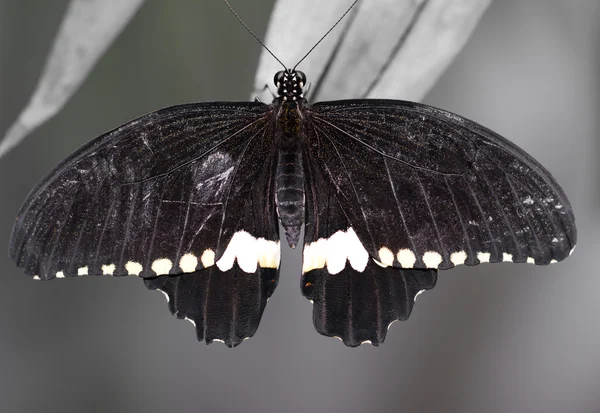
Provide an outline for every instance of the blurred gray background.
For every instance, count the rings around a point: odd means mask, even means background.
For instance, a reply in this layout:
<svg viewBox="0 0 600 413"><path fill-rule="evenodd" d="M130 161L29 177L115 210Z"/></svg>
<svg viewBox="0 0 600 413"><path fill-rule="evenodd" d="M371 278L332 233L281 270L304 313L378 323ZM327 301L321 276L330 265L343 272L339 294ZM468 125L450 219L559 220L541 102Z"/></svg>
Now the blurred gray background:
<svg viewBox="0 0 600 413"><path fill-rule="evenodd" d="M504 135L536 157L562 184L575 210L579 232L578 249L570 259L549 267L503 264L458 268L441 274L436 288L420 296L411 319L393 326L381 347L346 348L337 340L320 336L313 328L311 304L301 296L299 286L301 252L284 248L280 285L267 306L260 328L254 338L231 350L218 343L208 346L197 343L192 326L171 316L161 294L146 290L139 279L100 277L35 283L18 271L6 254L12 223L20 205L31 188L51 167L79 146L107 130L151 110L182 102L214 100L247 100L261 48L231 16L220 0L149 0L63 111L0 161L0 412L310 412L600 412L600 280L596 263L600 253L600 2L596 0L495 0L467 45L424 102L464 115ZM4 132L26 103L35 84L68 1L0 0L0 131ZM265 33L272 1L235 1L238 12L260 37Z"/></svg>

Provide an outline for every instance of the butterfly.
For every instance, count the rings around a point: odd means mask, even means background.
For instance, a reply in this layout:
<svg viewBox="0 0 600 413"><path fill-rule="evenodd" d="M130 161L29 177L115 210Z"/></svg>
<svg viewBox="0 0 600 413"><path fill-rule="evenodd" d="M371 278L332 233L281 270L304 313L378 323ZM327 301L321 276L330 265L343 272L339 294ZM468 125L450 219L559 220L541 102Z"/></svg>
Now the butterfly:
<svg viewBox="0 0 600 413"><path fill-rule="evenodd" d="M567 197L552 175L519 147L481 125L441 109L409 101L364 99L309 103L304 95L308 78L296 66L275 73L276 96L271 104L260 102L214 102L179 105L149 113L96 138L63 160L36 185L19 210L10 241L9 255L26 274L40 281L86 275L139 276L147 288L165 293L171 313L194 324L199 342L221 341L231 348L255 334L267 302L278 284L280 267L280 224L289 247L297 247L304 227L301 293L313 303L313 322L318 333L339 338L348 346L383 343L391 322L408 319L418 294L435 286L438 272L460 265L500 262L551 264L569 256L576 244L575 218Z"/></svg>
<svg viewBox="0 0 600 413"><path fill-rule="evenodd" d="M349 100L308 104L303 95L307 77L300 70L287 69L274 75L278 94L271 104L256 102L221 102L186 104L159 110L127 123L91 141L60 163L36 185L19 211L10 242L10 256L27 275L43 280L87 275L140 276L148 289L164 291L171 313L194 322L199 340L235 346L256 332L267 301L277 286L280 266L280 222L288 245L295 248L305 225L301 285L303 295L313 302L313 321L319 334L338 337L348 346L383 343L390 323L409 318L417 294L435 286L438 270L490 262L549 264L566 259L576 244L575 218L566 195L549 172L522 149L486 128L454 114L422 104L392 100Z"/></svg>

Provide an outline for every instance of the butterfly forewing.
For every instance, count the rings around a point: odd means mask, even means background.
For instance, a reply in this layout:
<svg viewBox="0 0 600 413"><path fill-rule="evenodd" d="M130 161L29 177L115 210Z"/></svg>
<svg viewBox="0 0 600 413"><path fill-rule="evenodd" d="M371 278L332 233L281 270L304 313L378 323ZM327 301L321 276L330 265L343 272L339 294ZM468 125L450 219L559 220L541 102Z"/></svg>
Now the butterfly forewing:
<svg viewBox="0 0 600 413"><path fill-rule="evenodd" d="M267 105L259 103L213 103L179 106L158 111L133 121L98 138L76 152L60 164L39 183L22 206L13 230L9 254L26 273L44 279L88 274L137 275L144 277L191 272L214 264L226 250L236 230L254 184L263 184L262 195L269 195L273 151ZM274 213L261 218L270 225L259 226L264 233L250 235L278 243ZM252 202L264 202L255 210L268 211L271 202L268 196Z"/></svg>
<svg viewBox="0 0 600 413"><path fill-rule="evenodd" d="M479 263L505 261L547 264L565 259L576 243L576 232L571 207L561 188L544 168L521 149L494 133L464 118L420 104L398 101L359 100L319 103L307 108L306 137L308 147L328 184L335 189L337 199L349 222L369 254L386 266L405 268L450 268L459 264L475 265Z"/></svg>

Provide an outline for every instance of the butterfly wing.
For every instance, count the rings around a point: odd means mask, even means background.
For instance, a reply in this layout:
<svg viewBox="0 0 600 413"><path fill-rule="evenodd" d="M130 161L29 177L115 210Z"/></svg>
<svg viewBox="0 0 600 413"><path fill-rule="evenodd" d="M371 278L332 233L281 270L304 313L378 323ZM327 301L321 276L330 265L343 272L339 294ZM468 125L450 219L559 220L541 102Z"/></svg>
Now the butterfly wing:
<svg viewBox="0 0 600 413"><path fill-rule="evenodd" d="M192 272L211 265L223 255L237 229L248 202L272 202L268 197L250 199L254 184L267 186L262 193L272 190L270 180L265 176L271 176L273 143L269 138L268 106L258 103L224 104L213 103L185 105L160 110L128 123L96 139L74 153L56 167L34 188L21 208L14 226L10 244L10 256L26 273L43 279L86 274L138 275L144 277ZM260 226L265 233L251 235L278 241L275 214L262 213L271 205L255 205L255 210L260 212Z"/></svg>
<svg viewBox="0 0 600 413"><path fill-rule="evenodd" d="M254 262L253 268L245 268L249 265L243 256L236 262L229 261L225 266L228 253L223 254L224 259L215 265L193 273L174 276L161 276L144 280L147 288L164 292L167 296L170 311L179 318L190 320L195 326L198 340L208 344L216 340L222 341L229 347L237 346L245 339L254 335L257 329L267 301L277 285L279 273L279 254L278 245L274 246L277 251L272 251L270 257L276 262L260 261L256 264L257 252L268 250L268 242L278 230L276 219L265 221L264 214L275 209L269 204L273 198L272 192L263 188L272 188L269 183L271 167L264 169L264 173L259 177L259 184L254 186L251 192L249 201L245 205L243 214L236 233L229 245L239 245L240 251L246 251ZM240 236L242 228L248 234L254 234L261 241L255 242L247 235ZM257 251L252 253L253 244Z"/></svg>
<svg viewBox="0 0 600 413"><path fill-rule="evenodd" d="M567 197L550 173L529 155L512 143L484 127L456 115L424 105L410 102L378 100L357 100L319 103L307 109L306 133L309 149L329 185L335 189L340 206L365 249L384 266L421 269L432 268L447 269L459 264L474 265L484 262L527 262L543 265L562 260L570 254L576 243L576 231L573 213Z"/></svg>
<svg viewBox="0 0 600 413"><path fill-rule="evenodd" d="M424 290L433 288L437 279L437 269L412 269L382 268L381 264L374 260L363 246L341 206L335 186L329 184L311 154L307 153L305 157L306 195L306 220L301 288L304 296L313 302L313 320L316 330L323 335L340 338L346 345L354 347L366 342L376 345L384 341L389 326L396 320L406 320L411 312L417 295Z"/></svg>
<svg viewBox="0 0 600 413"><path fill-rule="evenodd" d="M376 345L383 341L390 322L408 319L417 295L422 291L434 287L438 269L447 269L459 264L475 265L484 262L512 261L546 264L566 258L577 241L573 214L567 198L552 176L536 161L515 145L479 125L455 115L420 104L398 101L359 100L321 103L309 107L305 114L306 153L305 158L307 216L303 262L302 292L314 304L313 315L315 327L321 334L339 337L346 345L356 346L366 341Z"/></svg>
<svg viewBox="0 0 600 413"><path fill-rule="evenodd" d="M43 280L81 275L137 275L147 279L148 288L163 288L171 297L172 310L197 322L199 336L227 341L231 346L237 344L239 335L246 337L255 331L267 298L276 286L279 263L279 243L278 224L273 201L273 181L275 158L270 108L262 103L210 103L178 106L157 111L130 122L96 139L74 153L56 167L34 188L21 208L14 226L10 244L10 257L29 275ZM218 329L204 329L203 321L231 326L234 332L230 334ZM209 314L217 297L230 297L219 303L220 314ZM207 315L201 307L210 295Z"/></svg>
<svg viewBox="0 0 600 413"><path fill-rule="evenodd" d="M237 346L245 339L253 336L257 329L268 298L271 296L277 284L279 270L271 268L258 268L255 273L245 273L236 265L229 270L220 271L216 265L194 273L177 276L163 276L144 280L147 289L164 291L168 299L169 310L180 319L188 319L195 327L198 340L209 344L215 341L222 341L229 347Z"/></svg>

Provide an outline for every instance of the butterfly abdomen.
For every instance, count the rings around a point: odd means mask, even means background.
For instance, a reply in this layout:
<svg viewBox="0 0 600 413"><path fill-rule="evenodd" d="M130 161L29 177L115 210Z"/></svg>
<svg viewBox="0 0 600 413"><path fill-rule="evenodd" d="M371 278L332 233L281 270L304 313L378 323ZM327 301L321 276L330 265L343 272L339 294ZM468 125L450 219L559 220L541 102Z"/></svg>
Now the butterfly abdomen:
<svg viewBox="0 0 600 413"><path fill-rule="evenodd" d="M284 228L288 244L293 248L297 245L304 215L304 174L302 164L302 154L297 145L294 147L282 147L279 151L275 186L276 184L276 196L277 212L280 220Z"/></svg>

